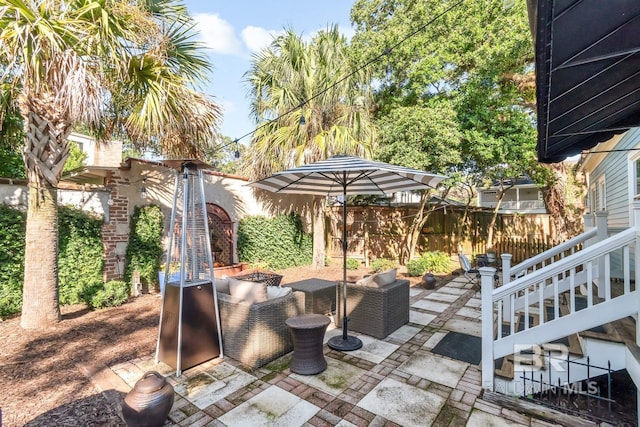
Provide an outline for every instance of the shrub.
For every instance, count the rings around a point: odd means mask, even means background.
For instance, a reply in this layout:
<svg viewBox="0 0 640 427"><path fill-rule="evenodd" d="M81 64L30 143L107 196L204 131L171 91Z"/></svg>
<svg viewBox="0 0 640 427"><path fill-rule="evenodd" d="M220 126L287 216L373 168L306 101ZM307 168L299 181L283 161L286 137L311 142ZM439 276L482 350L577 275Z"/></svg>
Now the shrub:
<svg viewBox="0 0 640 427"><path fill-rule="evenodd" d="M64 305L82 302L82 295L84 288L102 280L104 262L103 257L104 252L101 235L102 219L94 217L78 209L67 207L60 207L58 211L59 234L58 238L59 252L58 261L59 295L60 303Z"/></svg>
<svg viewBox="0 0 640 427"><path fill-rule="evenodd" d="M82 302L85 289L102 280L103 262L103 248L101 236L102 219L96 218L78 209L60 206L58 212L58 260L59 298L62 305ZM19 312L21 308L24 261L25 229L25 214L17 210L0 204L0 317Z"/></svg>
<svg viewBox="0 0 640 427"><path fill-rule="evenodd" d="M0 203L0 318L20 311L22 302L22 290L24 263L25 221L25 214L18 210L14 209Z"/></svg>
<svg viewBox="0 0 640 427"><path fill-rule="evenodd" d="M163 215L159 206L155 205L147 205L140 207L135 207L131 220L131 230L126 253L125 280L130 283L133 273L136 271L140 272L140 281L142 285L147 287L158 282L158 272L160 268L162 253L162 243Z"/></svg>
<svg viewBox="0 0 640 427"><path fill-rule="evenodd" d="M447 272L450 268L450 260L447 254L441 251L433 251L424 253L421 258L411 260L407 264L407 271L410 276L420 276L427 272L438 273Z"/></svg>
<svg viewBox="0 0 640 427"><path fill-rule="evenodd" d="M395 261L389 259L381 258L372 262L371 267L372 269L375 273L383 271L386 271L397 267L397 265Z"/></svg>
<svg viewBox="0 0 640 427"><path fill-rule="evenodd" d="M360 261L358 259L352 258L348 258L346 261L346 266L348 270L353 270L357 269L360 265Z"/></svg>
<svg viewBox="0 0 640 427"><path fill-rule="evenodd" d="M106 283L102 286L92 286L88 287L85 294L85 301L91 309L97 309L122 305L128 300L130 293L130 286L127 282L121 281L113 280Z"/></svg>
<svg viewBox="0 0 640 427"><path fill-rule="evenodd" d="M413 259L408 262L406 266L407 268L407 272L409 276L422 276L427 270L424 258L416 258L418 259Z"/></svg>
<svg viewBox="0 0 640 427"><path fill-rule="evenodd" d="M241 220L238 227L238 256L240 261L256 264L268 265L268 269L278 269L311 264L313 247L312 235L304 232L299 215L295 214L281 215L271 219L261 216L246 217Z"/></svg>

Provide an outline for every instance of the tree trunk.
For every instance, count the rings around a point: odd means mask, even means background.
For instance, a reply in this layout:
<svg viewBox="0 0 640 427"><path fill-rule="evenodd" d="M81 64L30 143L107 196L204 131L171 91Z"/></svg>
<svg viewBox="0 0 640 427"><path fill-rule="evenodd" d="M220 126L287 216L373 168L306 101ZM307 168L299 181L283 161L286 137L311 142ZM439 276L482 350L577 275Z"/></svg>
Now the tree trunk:
<svg viewBox="0 0 640 427"><path fill-rule="evenodd" d="M324 212L324 205L325 197L314 197L312 210L313 244L313 254L312 267L318 270L325 266L325 254L326 250L325 241Z"/></svg>
<svg viewBox="0 0 640 427"><path fill-rule="evenodd" d="M583 207L580 205L572 206L567 200L567 193L573 191L572 198L578 201L582 199L583 194L573 187L579 187L571 184L571 180L564 164L560 163L546 165L554 177L554 183L543 192L546 208L550 215L553 227L552 233L557 241L563 241L575 236L582 231L582 221Z"/></svg>
<svg viewBox="0 0 640 427"><path fill-rule="evenodd" d="M488 232L487 237L486 246L485 250L493 246L493 241L494 231L499 211L504 197L507 191L513 187L513 185L505 188L501 188L496 206L493 211L490 223L488 227Z"/></svg>
<svg viewBox="0 0 640 427"><path fill-rule="evenodd" d="M58 245L57 189L51 187L43 188L30 184L26 225L23 300L21 323L22 328L29 329L38 329L45 328L61 320L58 293L58 267L57 263Z"/></svg>
<svg viewBox="0 0 640 427"><path fill-rule="evenodd" d="M29 186L29 192L25 241L25 257L22 313L21 318L21 326L26 329L46 328L61 320L59 305L58 274L58 232L57 187L69 152L66 139L70 131L70 123L51 106L55 105L48 96L42 95L41 99L21 97L20 108L24 119L26 139L23 155Z"/></svg>

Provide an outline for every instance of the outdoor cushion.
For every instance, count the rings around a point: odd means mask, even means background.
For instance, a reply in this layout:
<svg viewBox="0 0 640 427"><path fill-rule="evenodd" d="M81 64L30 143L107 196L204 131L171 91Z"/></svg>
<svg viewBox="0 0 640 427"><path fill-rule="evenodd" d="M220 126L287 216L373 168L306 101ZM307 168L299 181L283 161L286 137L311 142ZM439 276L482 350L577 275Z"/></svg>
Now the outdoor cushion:
<svg viewBox="0 0 640 427"><path fill-rule="evenodd" d="M396 268L383 272L375 274L373 279L378 285L380 287L393 283L396 280L397 270Z"/></svg>
<svg viewBox="0 0 640 427"><path fill-rule="evenodd" d="M292 288L288 287L272 286L267 286L267 296L268 300L274 299L275 298L282 297L291 293L292 292Z"/></svg>
<svg viewBox="0 0 640 427"><path fill-rule="evenodd" d="M362 278L355 282L356 285L361 286L378 287L378 284L374 281L375 275L376 274Z"/></svg>
<svg viewBox="0 0 640 427"><path fill-rule="evenodd" d="M217 293L221 293L230 294L229 282L228 278L215 278L214 281Z"/></svg>
<svg viewBox="0 0 640 427"><path fill-rule="evenodd" d="M355 284L360 286L377 287L382 287L392 283L396 280L397 269L394 269L383 272L377 273L359 280Z"/></svg>
<svg viewBox="0 0 640 427"><path fill-rule="evenodd" d="M230 295L251 304L261 302L267 301L267 287L266 283L238 280L230 277L228 278L230 293Z"/></svg>

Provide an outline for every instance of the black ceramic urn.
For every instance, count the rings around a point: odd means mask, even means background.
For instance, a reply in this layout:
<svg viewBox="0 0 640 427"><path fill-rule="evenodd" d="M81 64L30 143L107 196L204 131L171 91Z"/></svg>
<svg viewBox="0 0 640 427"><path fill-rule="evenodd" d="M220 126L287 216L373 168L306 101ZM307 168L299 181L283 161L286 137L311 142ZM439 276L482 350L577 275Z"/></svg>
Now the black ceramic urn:
<svg viewBox="0 0 640 427"><path fill-rule="evenodd" d="M155 371L150 371L145 373L141 379L137 381L133 388L127 395L122 404L122 411L125 422L130 427L151 427L163 425L172 407L174 400L174 392L173 388L162 375Z"/></svg>

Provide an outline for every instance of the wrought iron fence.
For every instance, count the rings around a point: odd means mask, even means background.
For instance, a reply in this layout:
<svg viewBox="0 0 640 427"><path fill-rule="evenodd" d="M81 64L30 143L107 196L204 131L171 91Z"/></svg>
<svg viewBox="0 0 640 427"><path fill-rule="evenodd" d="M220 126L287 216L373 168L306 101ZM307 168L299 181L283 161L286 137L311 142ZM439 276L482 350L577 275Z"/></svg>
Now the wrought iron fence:
<svg viewBox="0 0 640 427"><path fill-rule="evenodd" d="M566 376L561 375L552 369L553 363L547 363L548 367L543 371L537 371L533 370L520 376L523 383L521 399L546 406L567 413L587 418L599 422L612 422L617 425L636 425L637 419L637 413L631 413L628 408L623 408L620 402L615 400L614 391L614 372L609 361L606 367L598 366L590 363L590 359L588 356L586 362L571 360L569 354L564 358L554 357L550 350L546 357L547 361L558 360L566 364ZM586 378L581 379L571 378L572 372L578 367L586 368ZM633 398L634 404L637 399Z"/></svg>

